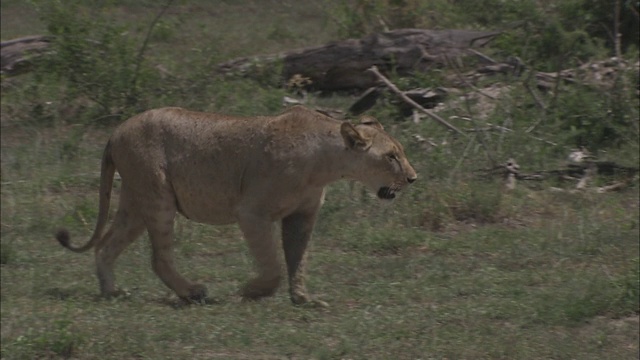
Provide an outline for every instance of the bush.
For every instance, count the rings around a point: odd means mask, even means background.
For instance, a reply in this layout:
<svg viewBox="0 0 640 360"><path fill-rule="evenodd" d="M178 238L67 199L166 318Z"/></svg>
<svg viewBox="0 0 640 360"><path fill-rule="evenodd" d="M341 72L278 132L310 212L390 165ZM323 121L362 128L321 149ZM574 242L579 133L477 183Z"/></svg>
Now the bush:
<svg viewBox="0 0 640 360"><path fill-rule="evenodd" d="M554 112L556 122L555 126L558 134L564 134L564 143L576 146L584 146L592 150L597 150L604 147L617 146L621 144L628 130L632 120L630 117L633 112L633 107L623 104L624 99L619 96L625 96L614 90L608 93L586 89L575 86L565 89L558 96L558 102Z"/></svg>
<svg viewBox="0 0 640 360"><path fill-rule="evenodd" d="M91 102L92 106L87 107L89 118L117 119L133 114L147 108L154 91L161 88L159 75L145 62L144 45L139 43L136 36L130 33L128 29L104 15L106 10L97 4L90 10L83 1L47 1L39 4L38 11L50 34L56 37L50 53L38 62L37 79L42 83L50 79L64 83L66 103L79 99Z"/></svg>

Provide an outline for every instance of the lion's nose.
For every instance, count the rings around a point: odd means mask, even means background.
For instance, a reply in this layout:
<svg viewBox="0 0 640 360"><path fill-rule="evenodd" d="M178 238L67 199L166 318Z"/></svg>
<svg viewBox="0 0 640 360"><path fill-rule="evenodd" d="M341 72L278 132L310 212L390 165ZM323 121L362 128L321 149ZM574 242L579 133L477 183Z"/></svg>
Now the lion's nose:
<svg viewBox="0 0 640 360"><path fill-rule="evenodd" d="M408 183L412 183L416 181L417 180L417 176L413 176L415 177L411 177L407 178Z"/></svg>

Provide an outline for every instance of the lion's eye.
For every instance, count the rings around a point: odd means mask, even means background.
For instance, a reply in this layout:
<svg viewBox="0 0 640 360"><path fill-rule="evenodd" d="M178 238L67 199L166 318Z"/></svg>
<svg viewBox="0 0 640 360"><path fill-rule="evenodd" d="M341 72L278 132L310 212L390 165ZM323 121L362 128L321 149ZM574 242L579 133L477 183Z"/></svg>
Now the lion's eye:
<svg viewBox="0 0 640 360"><path fill-rule="evenodd" d="M389 160L390 161L398 161L399 159L397 155L393 154L388 154L387 157Z"/></svg>

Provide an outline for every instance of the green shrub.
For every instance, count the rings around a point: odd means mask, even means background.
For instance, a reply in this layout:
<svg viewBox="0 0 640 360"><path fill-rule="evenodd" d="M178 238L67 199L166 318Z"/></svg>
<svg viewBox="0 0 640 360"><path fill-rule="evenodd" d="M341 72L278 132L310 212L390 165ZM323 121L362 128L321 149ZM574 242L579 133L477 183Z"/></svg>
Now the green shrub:
<svg viewBox="0 0 640 360"><path fill-rule="evenodd" d="M584 146L591 150L597 150L604 147L617 147L625 143L637 142L637 137L629 133L629 129L638 128L638 115L637 98L635 102L629 91L625 92L621 90L630 86L617 86L625 80L620 79L614 83L610 90L589 88L576 85L569 87L563 87L562 91L558 93L556 107L551 111L555 119L555 133L561 135L560 141L570 146Z"/></svg>
<svg viewBox="0 0 640 360"><path fill-rule="evenodd" d="M66 102L81 99L89 100L94 106L88 108L87 117L94 119L117 119L140 111L148 107L149 100L153 95L153 91L159 89L159 76L145 60L144 47L143 42L126 28L108 17L104 8L98 4L93 4L93 8L87 7L83 1L47 1L38 4L38 11L50 34L55 36L50 53L38 62L38 77L41 81L54 80L64 84Z"/></svg>

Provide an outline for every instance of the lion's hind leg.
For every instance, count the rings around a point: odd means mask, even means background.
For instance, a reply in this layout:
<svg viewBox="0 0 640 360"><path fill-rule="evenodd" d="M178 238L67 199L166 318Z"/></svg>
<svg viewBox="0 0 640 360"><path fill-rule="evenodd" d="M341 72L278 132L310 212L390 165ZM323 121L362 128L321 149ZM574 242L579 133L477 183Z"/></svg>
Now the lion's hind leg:
<svg viewBox="0 0 640 360"><path fill-rule="evenodd" d="M147 213L145 217L148 231L152 247L152 266L153 270L160 279L182 299L188 302L192 302L199 303L206 300L207 295L207 291L204 285L192 282L181 275L176 268L173 250L174 230L174 222L177 211L173 194L171 194L157 205L157 211Z"/></svg>
<svg viewBox="0 0 640 360"><path fill-rule="evenodd" d="M100 241L96 246L95 250L97 274L99 280L101 293L105 297L109 297L120 294L115 285L114 265L117 258L125 249L141 235L145 228L141 218L127 209L127 197L122 195L120 207L117 212L110 228Z"/></svg>

